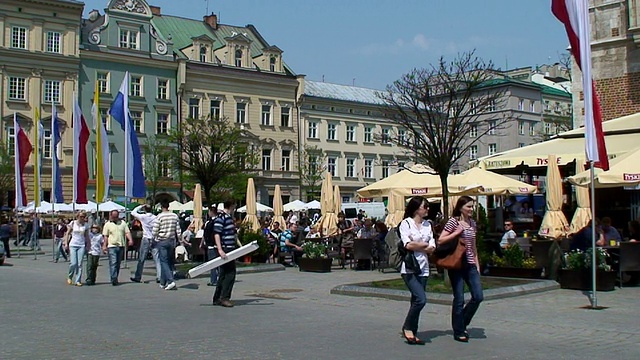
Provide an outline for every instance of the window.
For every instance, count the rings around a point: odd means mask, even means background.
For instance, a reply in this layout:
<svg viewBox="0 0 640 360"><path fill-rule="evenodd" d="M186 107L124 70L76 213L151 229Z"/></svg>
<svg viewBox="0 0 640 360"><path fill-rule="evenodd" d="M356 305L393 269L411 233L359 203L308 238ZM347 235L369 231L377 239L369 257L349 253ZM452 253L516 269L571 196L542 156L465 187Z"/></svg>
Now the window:
<svg viewBox="0 0 640 360"><path fill-rule="evenodd" d="M246 123L246 104L244 103L237 103L236 108L236 122L241 124Z"/></svg>
<svg viewBox="0 0 640 360"><path fill-rule="evenodd" d="M368 126L365 126L364 131L364 142L367 143L372 143L373 141L373 128Z"/></svg>
<svg viewBox="0 0 640 360"><path fill-rule="evenodd" d="M262 152L262 170L268 171L266 170L271 170L271 154L272 150L270 149L263 149Z"/></svg>
<svg viewBox="0 0 640 360"><path fill-rule="evenodd" d="M496 104L495 100L490 100L487 107L487 111L496 111Z"/></svg>
<svg viewBox="0 0 640 360"><path fill-rule="evenodd" d="M103 126L104 126L106 131L111 131L111 122L109 121L110 117L108 108L100 108L99 111L99 115L102 121Z"/></svg>
<svg viewBox="0 0 640 360"><path fill-rule="evenodd" d="M351 158L347 158L346 161L346 177L354 177L355 171L355 159Z"/></svg>
<svg viewBox="0 0 640 360"><path fill-rule="evenodd" d="M382 178L385 178L389 176L389 161L385 160L384 159L381 163L382 171Z"/></svg>
<svg viewBox="0 0 640 360"><path fill-rule="evenodd" d="M554 106L554 111L557 113L561 112L561 110L560 103L558 102L556 102Z"/></svg>
<svg viewBox="0 0 640 360"><path fill-rule="evenodd" d="M12 156L15 154L15 128L11 127L9 127L5 130L7 130L7 140L8 154Z"/></svg>
<svg viewBox="0 0 640 360"><path fill-rule="evenodd" d="M199 119L200 113L200 99L198 98L190 98L189 101L189 118L195 119Z"/></svg>
<svg viewBox="0 0 640 360"><path fill-rule="evenodd" d="M452 172L453 175L457 175L461 173L459 169L453 169Z"/></svg>
<svg viewBox="0 0 640 360"><path fill-rule="evenodd" d="M142 133L144 128L143 123L143 117L142 112L138 111L130 111L130 113L133 124L134 131L137 133Z"/></svg>
<svg viewBox="0 0 640 360"><path fill-rule="evenodd" d="M406 131L402 129L398 130L398 143L401 145L408 145L407 142L408 142L406 138Z"/></svg>
<svg viewBox="0 0 640 360"><path fill-rule="evenodd" d="M9 77L9 89L8 98L11 100L26 100L26 79L17 77Z"/></svg>
<svg viewBox="0 0 640 360"><path fill-rule="evenodd" d="M474 145L470 146L470 160L475 160L477 157L477 145Z"/></svg>
<svg viewBox="0 0 640 360"><path fill-rule="evenodd" d="M291 157L291 150L282 150L281 156L281 160L282 164L280 171L290 171Z"/></svg>
<svg viewBox="0 0 640 360"><path fill-rule="evenodd" d="M50 103L60 104L61 102L60 96L61 92L61 83L58 81L49 80L45 80L44 87L43 102L46 104L52 104Z"/></svg>
<svg viewBox="0 0 640 360"><path fill-rule="evenodd" d="M488 145L489 151L488 155L494 155L497 151L497 144L493 143L492 143Z"/></svg>
<svg viewBox="0 0 640 360"><path fill-rule="evenodd" d="M219 120L221 117L221 101L217 100L211 100L210 103L210 118L214 120Z"/></svg>
<svg viewBox="0 0 640 360"><path fill-rule="evenodd" d="M524 121L519 121L518 124L518 131L519 135L524 135L525 133L525 125Z"/></svg>
<svg viewBox="0 0 640 360"><path fill-rule="evenodd" d="M459 158L460 152L458 147L455 147L453 153L453 159L455 160Z"/></svg>
<svg viewBox="0 0 640 360"><path fill-rule="evenodd" d="M270 105L262 105L261 122L262 125L266 126L270 126L272 125L271 118L271 112L272 106Z"/></svg>
<svg viewBox="0 0 640 360"><path fill-rule="evenodd" d="M201 48L200 46L199 61L202 62L206 62L207 48L203 46Z"/></svg>
<svg viewBox="0 0 640 360"><path fill-rule="evenodd" d="M167 134L168 132L169 120L169 116L168 114L164 114L158 113L157 116L157 129L156 133L159 134Z"/></svg>
<svg viewBox="0 0 640 360"><path fill-rule="evenodd" d="M131 76L130 92L130 96L135 97L142 97L142 77L140 76Z"/></svg>
<svg viewBox="0 0 640 360"><path fill-rule="evenodd" d="M337 126L338 125L329 123L328 125L327 140L337 140L336 134L337 132Z"/></svg>
<svg viewBox="0 0 640 360"><path fill-rule="evenodd" d="M525 145L525 143L519 143L518 146L520 148L524 147Z"/></svg>
<svg viewBox="0 0 640 360"><path fill-rule="evenodd" d="M165 79L158 79L157 99L167 100L168 98L169 80Z"/></svg>
<svg viewBox="0 0 640 360"><path fill-rule="evenodd" d="M274 57L270 57L270 59L269 68L271 72L275 72L276 70L276 58Z"/></svg>
<svg viewBox="0 0 640 360"><path fill-rule="evenodd" d="M535 102L532 100L531 99L529 106L529 111L531 112L535 112Z"/></svg>
<svg viewBox="0 0 640 360"><path fill-rule="evenodd" d="M235 66L238 67L242 67L242 61L243 51L239 49L235 51Z"/></svg>
<svg viewBox="0 0 640 360"><path fill-rule="evenodd" d="M336 176L337 175L336 168L336 158L334 157L328 157L327 160L327 170L332 176Z"/></svg>
<svg viewBox="0 0 640 360"><path fill-rule="evenodd" d="M48 31L46 37L46 52L53 53L61 53L61 33L52 31Z"/></svg>
<svg viewBox="0 0 640 360"><path fill-rule="evenodd" d="M547 100L545 100L544 103L544 109L545 111L549 111L550 109L550 102Z"/></svg>
<svg viewBox="0 0 640 360"><path fill-rule="evenodd" d="M390 142L390 131L388 128L384 128L383 130L382 128L382 144L389 144Z"/></svg>
<svg viewBox="0 0 640 360"><path fill-rule="evenodd" d="M356 140L355 126L351 125L347 125L346 128L346 141L349 142L355 142Z"/></svg>
<svg viewBox="0 0 640 360"><path fill-rule="evenodd" d="M544 133L547 135L551 134L551 123L545 123L544 126Z"/></svg>
<svg viewBox="0 0 640 360"><path fill-rule="evenodd" d="M364 164L364 177L367 178L373 178L373 160L369 159L365 159Z"/></svg>
<svg viewBox="0 0 640 360"><path fill-rule="evenodd" d="M14 48L23 49L27 49L27 28L23 27L14 26L12 28L11 47Z"/></svg>
<svg viewBox="0 0 640 360"><path fill-rule="evenodd" d="M488 133L490 135L495 135L496 133L497 122L493 120L489 121L488 124L489 128Z"/></svg>
<svg viewBox="0 0 640 360"><path fill-rule="evenodd" d="M524 101L523 99L519 99L518 102L518 110L523 111L524 111Z"/></svg>
<svg viewBox="0 0 640 360"><path fill-rule="evenodd" d="M122 48L134 49L137 50L138 48L138 36L139 34L137 30L120 29L119 46Z"/></svg>
<svg viewBox="0 0 640 360"><path fill-rule="evenodd" d="M158 176L167 178L170 177L170 160L169 155L165 154L160 154L162 155L158 155Z"/></svg>
<svg viewBox="0 0 640 360"><path fill-rule="evenodd" d="M43 137L43 157L49 159L52 157L52 144L53 146L51 129L49 128L45 128L42 135Z"/></svg>
<svg viewBox="0 0 640 360"><path fill-rule="evenodd" d="M469 136L472 138L476 138L478 135L478 129L477 125L471 125L469 133Z"/></svg>
<svg viewBox="0 0 640 360"><path fill-rule="evenodd" d="M535 124L534 122L530 122L529 125L529 136L535 136Z"/></svg>
<svg viewBox="0 0 640 360"><path fill-rule="evenodd" d="M281 127L292 127L291 125L290 118L291 108L287 106L283 106L279 109L281 109Z"/></svg>
<svg viewBox="0 0 640 360"><path fill-rule="evenodd" d="M308 138L317 139L318 139L318 123L316 122L309 122L308 133Z"/></svg>
<svg viewBox="0 0 640 360"><path fill-rule="evenodd" d="M97 72L96 77L96 81L98 84L98 91L101 93L109 93L109 73L107 72Z"/></svg>

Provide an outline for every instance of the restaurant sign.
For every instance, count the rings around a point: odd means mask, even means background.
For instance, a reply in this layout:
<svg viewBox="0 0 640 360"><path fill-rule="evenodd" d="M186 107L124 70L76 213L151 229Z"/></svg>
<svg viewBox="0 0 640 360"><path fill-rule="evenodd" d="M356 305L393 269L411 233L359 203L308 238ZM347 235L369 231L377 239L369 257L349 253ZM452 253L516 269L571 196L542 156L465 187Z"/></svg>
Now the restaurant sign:
<svg viewBox="0 0 640 360"><path fill-rule="evenodd" d="M411 189L412 196L413 195L426 195L428 192L428 188L413 188L415 189Z"/></svg>
<svg viewBox="0 0 640 360"><path fill-rule="evenodd" d="M640 181L640 173L632 174L623 173L623 180L626 181Z"/></svg>

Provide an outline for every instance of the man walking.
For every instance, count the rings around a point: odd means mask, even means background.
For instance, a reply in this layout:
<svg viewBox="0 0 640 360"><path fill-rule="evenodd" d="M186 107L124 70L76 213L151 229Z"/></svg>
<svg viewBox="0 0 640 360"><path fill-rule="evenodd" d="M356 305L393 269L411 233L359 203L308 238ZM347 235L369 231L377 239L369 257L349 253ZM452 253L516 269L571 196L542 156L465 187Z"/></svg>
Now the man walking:
<svg viewBox="0 0 640 360"><path fill-rule="evenodd" d="M226 253L236 249L236 239L237 231L232 216L234 209L234 205L232 201L228 200L224 202L224 212L215 218L213 232L216 246L218 254L221 258L226 259L228 255ZM232 307L234 306L230 299L236 275L236 266L235 261L230 261L220 267L216 289L213 298L213 305L220 305L224 307Z"/></svg>
<svg viewBox="0 0 640 360"><path fill-rule="evenodd" d="M168 201L164 200L160 202L162 211L156 218L153 228L152 235L156 242L159 253L159 260L161 268L160 287L166 290L173 290L176 286L171 268L170 262L173 255L175 245L180 236L180 225L178 216L169 210L169 205Z"/></svg>
<svg viewBox="0 0 640 360"><path fill-rule="evenodd" d="M156 269L156 281L159 282L161 272L157 254L158 254L156 247L154 246L153 235L153 227L155 223L156 217L152 212L151 205L145 204L137 207L132 210L131 215L141 223L143 234L138 256L139 255L136 271L134 275L130 280L140 284L145 261L150 250L152 251ZM140 213L140 209L145 212Z"/></svg>
<svg viewBox="0 0 640 360"><path fill-rule="evenodd" d="M120 219L118 210L114 210L110 212L110 221L106 223L103 229L104 242L103 245L103 252L108 253L110 273L110 279L113 286L119 285L118 279L121 261L124 254L125 241L127 241L129 246L133 246L133 241L128 227L126 223Z"/></svg>

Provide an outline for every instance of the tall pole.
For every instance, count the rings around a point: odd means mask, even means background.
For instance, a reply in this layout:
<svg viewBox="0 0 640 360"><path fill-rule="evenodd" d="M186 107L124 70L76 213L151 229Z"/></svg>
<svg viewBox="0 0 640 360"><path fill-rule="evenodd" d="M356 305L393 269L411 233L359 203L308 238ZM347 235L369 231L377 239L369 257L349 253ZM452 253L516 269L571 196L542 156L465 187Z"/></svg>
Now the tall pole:
<svg viewBox="0 0 640 360"><path fill-rule="evenodd" d="M597 295L596 288L597 282L596 280L597 266L596 259L597 261L596 252L596 232L595 209L595 183L594 179L595 175L594 170L594 161L590 161L590 179L591 201L591 207L592 217L591 221L592 229L592 284L591 305L593 308L597 307Z"/></svg>

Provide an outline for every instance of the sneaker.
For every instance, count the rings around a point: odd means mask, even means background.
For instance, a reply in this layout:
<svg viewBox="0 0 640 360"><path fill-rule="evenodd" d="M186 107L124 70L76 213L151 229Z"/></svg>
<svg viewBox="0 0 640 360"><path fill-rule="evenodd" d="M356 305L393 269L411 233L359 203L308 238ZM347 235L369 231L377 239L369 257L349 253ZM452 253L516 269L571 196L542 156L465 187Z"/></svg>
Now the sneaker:
<svg viewBox="0 0 640 360"><path fill-rule="evenodd" d="M115 280L113 281L112 282L112 286L118 286L119 284L120 283L116 280Z"/></svg>
<svg viewBox="0 0 640 360"><path fill-rule="evenodd" d="M58 263L58 259L56 259L55 258L54 263Z"/></svg>
<svg viewBox="0 0 640 360"><path fill-rule="evenodd" d="M230 300L221 300L220 303L221 306L230 308L235 306L234 305Z"/></svg>
<svg viewBox="0 0 640 360"><path fill-rule="evenodd" d="M159 288L164 289L165 289L165 285L159 284Z"/></svg>
<svg viewBox="0 0 640 360"><path fill-rule="evenodd" d="M141 280L137 279L136 279L133 277L132 277L129 279L133 282L137 283L141 283Z"/></svg>
<svg viewBox="0 0 640 360"><path fill-rule="evenodd" d="M176 288L176 283L174 282L169 283L164 289L167 290L171 290L175 288Z"/></svg>
<svg viewBox="0 0 640 360"><path fill-rule="evenodd" d="M67 279L67 283L68 285L72 285L72 280L71 279Z"/></svg>
<svg viewBox="0 0 640 360"><path fill-rule="evenodd" d="M158 283L160 283L160 279L156 279L156 283L160 284Z"/></svg>
<svg viewBox="0 0 640 360"><path fill-rule="evenodd" d="M76 282L75 285L75 286L80 287L84 285L80 282Z"/></svg>

